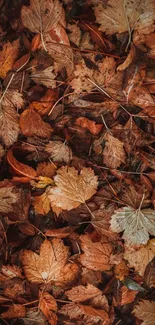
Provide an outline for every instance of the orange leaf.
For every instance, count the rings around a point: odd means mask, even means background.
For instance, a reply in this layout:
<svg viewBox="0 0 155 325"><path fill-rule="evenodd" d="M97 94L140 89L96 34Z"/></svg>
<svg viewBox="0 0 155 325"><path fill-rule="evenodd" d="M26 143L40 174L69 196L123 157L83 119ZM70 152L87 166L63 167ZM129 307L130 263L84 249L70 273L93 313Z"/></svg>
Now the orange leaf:
<svg viewBox="0 0 155 325"><path fill-rule="evenodd" d="M103 128L103 124L95 124L97 123L87 118L83 117L80 117L76 119L75 124L87 129L94 135L96 135L101 132L102 128Z"/></svg>
<svg viewBox="0 0 155 325"><path fill-rule="evenodd" d="M45 233L46 236L60 238L65 238L67 237L74 231L75 227L73 227L67 226L69 227L65 227L57 229L48 229Z"/></svg>
<svg viewBox="0 0 155 325"><path fill-rule="evenodd" d="M44 96L39 100L41 101L34 101L30 104L29 108L35 109L40 116L47 114L50 110L51 108L58 98L57 90L49 89L48 89Z"/></svg>
<svg viewBox="0 0 155 325"><path fill-rule="evenodd" d="M20 127L23 135L28 136L36 136L44 138L49 138L53 130L49 123L45 123L37 112L36 113L33 109L29 108L30 109L26 109L20 116Z"/></svg>
<svg viewBox="0 0 155 325"><path fill-rule="evenodd" d="M5 312L1 313L1 317L9 319L16 318L21 318L26 316L26 310L25 306L19 304L15 305L15 304L11 306L10 306L8 310Z"/></svg>
<svg viewBox="0 0 155 325"><path fill-rule="evenodd" d="M49 324L54 325L56 325L58 320L57 315L53 312L57 311L57 305L56 301L53 296L52 296L47 292L43 292L45 293L40 293L39 308L48 320Z"/></svg>
<svg viewBox="0 0 155 325"><path fill-rule="evenodd" d="M3 80L5 78L8 71L12 69L14 63L17 58L19 53L20 41L19 39L16 40L12 42L13 43L8 42L5 44L4 45L2 51L0 51L0 76Z"/></svg>
<svg viewBox="0 0 155 325"><path fill-rule="evenodd" d="M16 159L13 155L13 148L10 148L8 151L7 156L7 160L11 167L12 167L16 174L25 176L31 178L29 179L34 179L36 176L37 175L35 170L33 168L22 163L17 160Z"/></svg>
<svg viewBox="0 0 155 325"><path fill-rule="evenodd" d="M41 38L40 34L37 34L37 36L36 34L32 40L31 45L31 50L32 52L36 51L36 48L37 50L40 44Z"/></svg>

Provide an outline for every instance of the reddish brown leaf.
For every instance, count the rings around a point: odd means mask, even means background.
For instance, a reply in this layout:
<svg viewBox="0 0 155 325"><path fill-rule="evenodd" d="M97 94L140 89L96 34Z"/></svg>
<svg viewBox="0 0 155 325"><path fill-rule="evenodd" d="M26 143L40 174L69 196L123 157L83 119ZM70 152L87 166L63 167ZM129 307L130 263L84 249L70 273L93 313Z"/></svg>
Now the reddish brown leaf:
<svg viewBox="0 0 155 325"><path fill-rule="evenodd" d="M16 174L18 175L22 175L27 177L31 179L34 179L36 176L37 175L35 170L31 167L20 162L14 157L13 152L13 148L11 148L8 150L7 157L8 162L13 169Z"/></svg>

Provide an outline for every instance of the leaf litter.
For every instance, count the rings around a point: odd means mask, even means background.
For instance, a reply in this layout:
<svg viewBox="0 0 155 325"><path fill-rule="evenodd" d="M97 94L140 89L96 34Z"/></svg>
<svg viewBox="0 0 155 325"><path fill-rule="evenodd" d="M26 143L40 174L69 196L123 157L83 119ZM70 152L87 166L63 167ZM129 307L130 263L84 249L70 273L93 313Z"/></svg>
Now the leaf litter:
<svg viewBox="0 0 155 325"><path fill-rule="evenodd" d="M4 325L49 325L96 325L136 324L155 325L154 302L155 276L154 272L155 258L155 166L154 148L155 138L155 75L154 71L155 47L155 4L153 0L120 1L80 0L13 0L10 8L7 1L1 0L0 5L0 149L0 248L0 322Z"/></svg>

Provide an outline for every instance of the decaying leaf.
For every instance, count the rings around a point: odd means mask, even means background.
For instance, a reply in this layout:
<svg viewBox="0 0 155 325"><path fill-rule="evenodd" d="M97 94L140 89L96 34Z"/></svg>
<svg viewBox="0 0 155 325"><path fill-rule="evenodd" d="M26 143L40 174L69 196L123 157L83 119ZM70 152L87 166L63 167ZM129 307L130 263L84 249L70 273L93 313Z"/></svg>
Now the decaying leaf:
<svg viewBox="0 0 155 325"><path fill-rule="evenodd" d="M4 45L2 51L0 51L0 76L3 80L5 78L8 71L12 69L14 63L18 57L19 53L20 44L20 40L18 39L12 42L13 43L8 42L5 44Z"/></svg>
<svg viewBox="0 0 155 325"><path fill-rule="evenodd" d="M110 256L113 250L112 244L110 243L106 237L102 237L101 241L97 242L92 242L92 241L88 235L82 235L81 237L80 235L81 242L81 246L82 250L84 253L80 255L80 260L81 264L89 269L97 271L97 270L102 271L108 270L113 266L111 265L110 264Z"/></svg>
<svg viewBox="0 0 155 325"><path fill-rule="evenodd" d="M20 129L19 127L18 116L17 110L23 107L24 103L24 101L22 95L18 91L14 90L9 90L5 95L5 96L2 101L1 105L0 116L0 137L5 145L9 147L15 143L17 141Z"/></svg>
<svg viewBox="0 0 155 325"><path fill-rule="evenodd" d="M56 83L54 79L55 79L56 75L54 72L54 68L53 65L42 70L36 70L32 71L31 75L31 79L37 84L39 85L43 85L50 88L54 88L56 87Z"/></svg>
<svg viewBox="0 0 155 325"><path fill-rule="evenodd" d="M51 206L57 207L66 210L70 210L77 207L82 203L84 203L95 194L98 186L97 176L95 176L94 171L90 168L83 168L79 175L77 170L73 167L69 167L65 166L67 167L62 167L58 169L57 174L54 178L55 183L56 187L51 188L49 192L49 198L51 202Z"/></svg>
<svg viewBox="0 0 155 325"><path fill-rule="evenodd" d="M155 257L155 239L151 239L147 244L148 245L142 246L136 250L133 248L129 246L127 246L125 250L124 257L127 261L128 259L129 265L130 267L135 269L139 274L140 276L144 276L144 274L146 267L151 260Z"/></svg>
<svg viewBox="0 0 155 325"><path fill-rule="evenodd" d="M20 127L23 135L28 136L39 136L43 138L49 138L52 132L53 132L52 128L49 123L45 123L37 112L35 112L35 110L28 108L20 115Z"/></svg>
<svg viewBox="0 0 155 325"><path fill-rule="evenodd" d="M64 279L62 275L66 267L68 268L69 264L67 264L68 259L69 255L69 251L68 247L64 245L62 241L56 238L51 241L45 240L41 246L40 251L40 255L36 254L36 253L29 250L24 251L21 258L25 274L28 280L34 283L46 283L53 282L57 283L61 279L62 283ZM68 280L71 280L69 273L68 275ZM72 277L72 272L71 275Z"/></svg>
<svg viewBox="0 0 155 325"><path fill-rule="evenodd" d="M56 141L51 141L46 145L45 150L49 155L49 157L53 159L54 162L65 162L67 165L72 159L72 150L64 143L66 142Z"/></svg>
<svg viewBox="0 0 155 325"><path fill-rule="evenodd" d="M143 321L142 322L141 325L154 325L155 321L155 303L153 300L152 302L148 300L141 300L138 305L136 305L133 311L134 315L139 319Z"/></svg>
<svg viewBox="0 0 155 325"><path fill-rule="evenodd" d="M107 167L112 168L116 168L120 167L121 163L125 163L126 159L126 156L125 151L123 147L123 142L122 142L108 133L107 132L103 139L106 141L105 146L103 153L103 161L106 165Z"/></svg>
<svg viewBox="0 0 155 325"><path fill-rule="evenodd" d="M136 210L130 207L124 207L115 211L115 214L112 215L111 220L111 230L118 233L124 231L124 233L122 237L129 245L144 245L148 242L149 238L149 232L151 235L155 235L155 211L151 209L144 209L142 210L138 209Z"/></svg>
<svg viewBox="0 0 155 325"><path fill-rule="evenodd" d="M66 294L69 299L74 302L82 302L93 298L101 294L101 291L97 288L94 286L90 284L89 283L86 287L81 285L74 287L70 290L66 291Z"/></svg>

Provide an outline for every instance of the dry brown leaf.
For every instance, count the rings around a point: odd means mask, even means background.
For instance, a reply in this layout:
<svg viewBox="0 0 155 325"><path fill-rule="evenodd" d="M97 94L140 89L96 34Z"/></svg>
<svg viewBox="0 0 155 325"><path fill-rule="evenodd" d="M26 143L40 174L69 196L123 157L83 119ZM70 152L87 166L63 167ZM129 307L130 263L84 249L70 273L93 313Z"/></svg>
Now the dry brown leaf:
<svg viewBox="0 0 155 325"><path fill-rule="evenodd" d="M40 255L39 255L32 251L28 250L24 250L21 258L25 274L28 280L35 283L40 283L59 282L60 279L63 283L63 272L66 266L70 266L70 263L66 264L68 260L69 254L69 250L67 246L65 246L61 240L56 238L51 241L45 240L41 246L40 251ZM71 278L69 273L67 280L70 280L73 275L71 272Z"/></svg>
<svg viewBox="0 0 155 325"><path fill-rule="evenodd" d="M106 141L104 150L103 151L103 161L106 166L110 168L116 168L120 167L121 163L125 163L126 159L126 155L124 149L123 144L124 143L119 140L111 135L107 132L104 137L105 142Z"/></svg>
<svg viewBox="0 0 155 325"><path fill-rule="evenodd" d="M139 319L143 321L142 322L141 325L154 325L155 323L155 303L153 300L152 302L148 300L141 300L138 305L135 306L133 310L133 314Z"/></svg>
<svg viewBox="0 0 155 325"><path fill-rule="evenodd" d="M142 210L138 209L136 210L130 207L124 207L115 211L115 214L112 215L111 220L111 230L118 233L124 231L124 233L122 237L129 245L146 245L149 239L149 233L154 236L155 234L155 211L151 209L144 209Z"/></svg>
<svg viewBox="0 0 155 325"><path fill-rule="evenodd" d="M38 306L39 308L45 316L49 323L49 324L54 325L56 325L58 319L56 314L55 313L57 310L57 305L56 301L53 296L52 296L47 292L43 292L45 293L40 293L39 306Z"/></svg>
<svg viewBox="0 0 155 325"><path fill-rule="evenodd" d="M121 261L121 262L115 265L114 269L114 273L115 277L121 281L124 281L124 278L129 275L129 269L124 261Z"/></svg>
<svg viewBox="0 0 155 325"><path fill-rule="evenodd" d="M8 187L1 187L0 190L0 212L3 213L7 213L13 211L14 208L13 205L18 202L20 198L20 194L13 185Z"/></svg>
<svg viewBox="0 0 155 325"><path fill-rule="evenodd" d="M79 206L82 203L84 203L93 196L96 192L98 184L97 177L94 172L91 168L83 168L79 175L77 170L73 167L69 167L65 166L58 169L57 174L54 178L55 183L56 187L51 188L49 192L49 198L51 202L51 206L61 208L68 211Z"/></svg>
<svg viewBox="0 0 155 325"><path fill-rule="evenodd" d="M124 306L124 305L132 303L136 296L138 292L139 291L133 290L129 290L126 286L122 286L124 287L121 287L120 292L120 298L118 302L114 296L114 306Z"/></svg>
<svg viewBox="0 0 155 325"><path fill-rule="evenodd" d="M155 288L155 257L147 266L145 270L144 276L145 284L148 286L146 287L153 288L151 287Z"/></svg>
<svg viewBox="0 0 155 325"><path fill-rule="evenodd" d="M45 86L49 88L55 88L56 86L56 81L54 80L56 77L56 75L54 71L54 69L53 65L42 70L33 69L30 77L36 84Z"/></svg>
<svg viewBox="0 0 155 325"><path fill-rule="evenodd" d="M45 150L49 155L49 157L53 159L54 162L65 162L67 165L72 159L72 150L64 143L66 142L56 141L51 141L46 145Z"/></svg>
<svg viewBox="0 0 155 325"><path fill-rule="evenodd" d="M95 308L102 309L108 312L109 312L109 305L108 300L105 295L104 296L101 292L101 294L91 299L90 302L91 306Z"/></svg>
<svg viewBox="0 0 155 325"><path fill-rule="evenodd" d="M19 267L15 265L3 265L1 271L3 274L4 275L8 278L11 279L16 277L21 278L23 278L22 271L23 270Z"/></svg>
<svg viewBox="0 0 155 325"><path fill-rule="evenodd" d="M49 212L51 207L49 198L48 197L48 190L49 192L48 188L43 194L39 196L35 196L34 198L34 202L33 203L34 209L37 214L45 215Z"/></svg>
<svg viewBox="0 0 155 325"><path fill-rule="evenodd" d="M31 179L34 179L36 176L36 171L30 166L24 164L20 162L14 157L13 152L13 147L11 147L8 151L7 156L7 160L10 165L15 173L18 175L22 175L28 177L29 181Z"/></svg>
<svg viewBox="0 0 155 325"><path fill-rule="evenodd" d="M26 109L20 116L20 126L22 134L26 136L38 136L44 138L49 138L53 130L49 123L45 123L42 119L39 114L32 109L28 108L30 109Z"/></svg>
<svg viewBox="0 0 155 325"><path fill-rule="evenodd" d="M117 67L117 71L122 71L129 67L133 62L135 59L136 55L136 51L134 46L132 45L130 50L124 62Z"/></svg>
<svg viewBox="0 0 155 325"><path fill-rule="evenodd" d="M151 239L147 244L147 245L141 247L137 250L131 247L132 246L127 246L125 249L124 257L127 261L128 260L130 268L134 268L137 273L141 276L144 276L145 269L149 262L153 261L152 260L155 256L155 239Z"/></svg>
<svg viewBox="0 0 155 325"><path fill-rule="evenodd" d="M0 110L0 137L5 145L8 147L12 145L17 141L20 129L19 127L18 116L17 110L23 107L24 103L22 95L18 91L14 90L8 90L3 99L1 104L2 106L2 110Z"/></svg>
<svg viewBox="0 0 155 325"><path fill-rule="evenodd" d="M50 229L46 230L45 235L49 237L64 238L68 237L72 232L73 234L73 232L76 227L67 226L67 227L60 228L56 229Z"/></svg>
<svg viewBox="0 0 155 325"><path fill-rule="evenodd" d="M17 318L21 318L26 316L26 310L25 306L18 304L13 304L13 305L9 307L9 309L5 312L1 313L1 317L8 319Z"/></svg>
<svg viewBox="0 0 155 325"><path fill-rule="evenodd" d="M23 6L21 12L21 16L23 24L26 28L32 32L39 33L43 38L42 34L47 32L51 30L52 28L57 27L58 23L61 21L62 25L66 24L65 23L64 16L64 10L59 0L44 0L46 1L38 0L31 0L30 2L30 6Z"/></svg>
<svg viewBox="0 0 155 325"><path fill-rule="evenodd" d="M22 320L25 325L47 325L47 322L43 314L43 313L38 310L38 306L37 308L28 309L27 311L26 318L25 316Z"/></svg>
<svg viewBox="0 0 155 325"><path fill-rule="evenodd" d="M74 302L83 302L89 299L91 299L101 294L101 290L98 289L98 288L91 284L88 284L86 287L82 285L77 286L72 288L72 289L65 292L65 293L69 299L70 300Z"/></svg>
<svg viewBox="0 0 155 325"><path fill-rule="evenodd" d="M79 117L75 120L75 124L87 129L94 135L96 135L101 132L102 128L103 128L103 124L99 124L95 123L96 122L85 117Z"/></svg>
<svg viewBox="0 0 155 325"><path fill-rule="evenodd" d="M13 43L8 42L5 44L4 45L2 51L0 51L0 76L3 80L5 78L8 71L12 69L14 63L18 57L19 53L20 44L20 40L18 39L12 42Z"/></svg>
<svg viewBox="0 0 155 325"><path fill-rule="evenodd" d="M38 164L36 171L38 176L42 176L46 177L51 178L56 174L56 169L57 169L56 165L52 164L54 163L48 162L42 162Z"/></svg>
<svg viewBox="0 0 155 325"><path fill-rule="evenodd" d="M147 28L153 24L155 17L155 4L153 0L138 0L134 1L130 0L124 3L124 0L120 0L116 2L115 0L109 0L107 4L100 2L100 0L94 0L90 1L94 4L94 12L96 17L96 21L101 25L99 29L109 35L117 33L122 33L128 31L129 35L133 29L138 30L145 28Z"/></svg>
<svg viewBox="0 0 155 325"><path fill-rule="evenodd" d="M92 241L88 235L82 235L81 237L80 235L81 243L81 247L84 253L80 255L80 260L81 264L89 269L97 271L97 270L102 271L108 270L110 269L112 265L110 265L110 256L113 250L112 244L110 243L106 237L102 237L101 241L97 242L92 242Z"/></svg>
<svg viewBox="0 0 155 325"><path fill-rule="evenodd" d="M81 279L81 283L84 285L92 284L92 285L96 286L100 283L102 282L102 276L100 271L96 271L90 270L84 267L82 269Z"/></svg>
<svg viewBox="0 0 155 325"><path fill-rule="evenodd" d="M57 90L49 89L48 89L43 97L41 97L40 101L34 101L30 104L30 108L32 104L32 108L36 110L38 114L42 116L48 114L53 105L56 101L58 99L58 95Z"/></svg>

